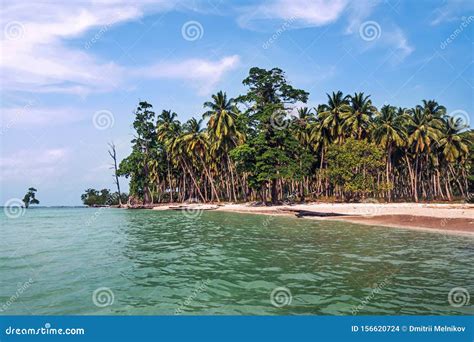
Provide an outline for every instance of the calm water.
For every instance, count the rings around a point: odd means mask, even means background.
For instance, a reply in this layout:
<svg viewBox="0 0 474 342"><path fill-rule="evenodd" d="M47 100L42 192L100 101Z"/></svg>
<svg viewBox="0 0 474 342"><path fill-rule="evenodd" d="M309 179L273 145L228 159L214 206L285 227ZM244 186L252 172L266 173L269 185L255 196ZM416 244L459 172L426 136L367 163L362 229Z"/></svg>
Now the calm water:
<svg viewBox="0 0 474 342"><path fill-rule="evenodd" d="M405 230L369 227L349 224L267 216L205 212L198 218L178 212L132 211L116 209L40 209L29 209L22 217L11 219L0 213L0 314L165 314L248 314L252 315L315 314L323 315L382 314L473 314L473 306L466 305L459 308L448 305L448 292L455 287L467 288L473 294L474 240L469 238Z"/></svg>

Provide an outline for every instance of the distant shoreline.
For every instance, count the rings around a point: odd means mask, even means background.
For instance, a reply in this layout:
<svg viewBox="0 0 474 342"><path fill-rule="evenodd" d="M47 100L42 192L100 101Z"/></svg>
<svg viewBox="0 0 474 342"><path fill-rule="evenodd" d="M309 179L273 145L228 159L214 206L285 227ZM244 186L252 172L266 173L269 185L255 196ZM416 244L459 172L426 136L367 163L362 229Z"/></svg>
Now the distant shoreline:
<svg viewBox="0 0 474 342"><path fill-rule="evenodd" d="M195 204L185 205L185 207L194 210L214 209L216 211L287 216L294 217L301 213L304 218L322 220L334 220L374 226L411 229L435 232L447 234L466 235L474 237L474 204L437 204L403 203L318 203L268 206L256 206L248 204L223 204L211 209L212 205L206 204ZM156 210L171 210L179 204L161 204L152 208Z"/></svg>

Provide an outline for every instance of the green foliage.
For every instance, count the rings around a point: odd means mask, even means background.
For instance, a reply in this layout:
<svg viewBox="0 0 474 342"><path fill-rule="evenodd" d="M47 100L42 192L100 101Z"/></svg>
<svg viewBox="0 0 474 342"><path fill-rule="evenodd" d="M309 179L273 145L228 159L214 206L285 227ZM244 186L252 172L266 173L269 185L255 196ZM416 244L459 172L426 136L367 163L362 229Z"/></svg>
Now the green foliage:
<svg viewBox="0 0 474 342"><path fill-rule="evenodd" d="M377 186L376 179L377 173L381 171L384 164L384 157L383 150L375 145L364 140L356 140L351 138L341 145L331 145L328 151L328 172L331 182L335 185L341 187L346 201L355 200L366 197L370 193L377 194L381 189Z"/></svg>
<svg viewBox="0 0 474 342"><path fill-rule="evenodd" d="M26 208L27 208L32 204L38 204L40 203L38 199L36 199L36 195L37 189L30 187L24 197L23 200L25 207Z"/></svg>
<svg viewBox="0 0 474 342"><path fill-rule="evenodd" d="M132 153L119 164L118 176L130 177L130 194L140 198L144 198L144 202L149 202L152 195L150 190L152 186L150 177L150 168L154 163L156 155L154 154L157 141L154 119L156 114L152 111L152 105L144 101L141 101L135 112L135 119L133 124L136 134L132 141Z"/></svg>
<svg viewBox="0 0 474 342"><path fill-rule="evenodd" d="M253 67L243 82L248 92L235 98L228 97L225 92L219 91L204 103L203 121L198 119L199 113L182 125L176 113L165 109L156 118L150 103L142 101L137 108L133 125L135 132L131 154L120 163L117 174L130 179L131 204L196 200L205 201L245 201L254 200L275 202L297 196L301 201L323 197L358 201L369 195L389 201L401 199L450 200L461 197L471 199L473 191L472 156L473 136L459 117L449 118L445 108L432 99L410 109L386 105L378 110L373 104L370 96L363 93L345 95L341 90L327 94L327 102L310 109L300 105L307 102L309 94L305 91L292 86L280 68L266 69Z"/></svg>
<svg viewBox="0 0 474 342"><path fill-rule="evenodd" d="M81 199L84 205L91 206L119 205L118 192L113 193L108 189L97 190L90 188L86 190L85 189L85 193L81 195ZM128 199L128 195L121 192L121 197L122 203L126 203Z"/></svg>

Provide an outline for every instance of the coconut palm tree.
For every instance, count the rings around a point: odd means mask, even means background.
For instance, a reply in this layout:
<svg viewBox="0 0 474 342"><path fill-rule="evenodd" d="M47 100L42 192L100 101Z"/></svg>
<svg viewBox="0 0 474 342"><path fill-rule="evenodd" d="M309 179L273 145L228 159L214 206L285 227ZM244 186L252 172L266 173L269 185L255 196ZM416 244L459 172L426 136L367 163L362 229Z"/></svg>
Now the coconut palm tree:
<svg viewBox="0 0 474 342"><path fill-rule="evenodd" d="M350 111L342 114L341 117L343 121L343 127L347 130L349 134L355 137L360 140L366 137L368 132L371 121L372 118L377 111L376 107L371 104L370 95L365 96L363 92L359 92L361 93L356 93L352 96L349 97L350 101Z"/></svg>
<svg viewBox="0 0 474 342"><path fill-rule="evenodd" d="M322 105L320 114L322 121L322 126L329 130L333 140L337 143L342 143L344 139L343 122L343 117L351 112L351 108L349 104L349 96L344 96L342 92L338 91L337 93L333 92L331 95L327 94L328 100L327 104Z"/></svg>
<svg viewBox="0 0 474 342"><path fill-rule="evenodd" d="M174 188L172 182L171 148L178 136L181 128L175 112L171 112L171 110L163 110L161 114L158 116L156 128L157 132L157 140L165 146L165 150L167 163L167 168L168 188L167 190L165 184L165 191L169 191L170 196L169 199L172 203L174 199L173 196Z"/></svg>
<svg viewBox="0 0 474 342"><path fill-rule="evenodd" d="M238 109L235 104L233 99L228 99L226 93L220 91L212 96L213 101L204 102L204 108L210 109L203 114L203 118L209 118L207 129L211 143L211 153L217 159L221 159L226 168L227 173L230 174L231 184L231 188L227 187L229 198L231 189L234 200L237 199L235 188L236 182L234 175L234 167L229 156L229 151L233 148L240 144L245 140L245 136L239 131L237 124L239 113Z"/></svg>
<svg viewBox="0 0 474 342"><path fill-rule="evenodd" d="M386 162L386 180L388 185L391 179L394 184L392 170L392 155L395 148L403 146L407 138L404 128L404 122L406 119L406 114L402 111L397 111L396 107L388 105L386 105L381 108L380 114L375 117L373 126L372 137L374 141L385 149L387 153ZM390 190L388 190L388 199L391 200L392 195Z"/></svg>

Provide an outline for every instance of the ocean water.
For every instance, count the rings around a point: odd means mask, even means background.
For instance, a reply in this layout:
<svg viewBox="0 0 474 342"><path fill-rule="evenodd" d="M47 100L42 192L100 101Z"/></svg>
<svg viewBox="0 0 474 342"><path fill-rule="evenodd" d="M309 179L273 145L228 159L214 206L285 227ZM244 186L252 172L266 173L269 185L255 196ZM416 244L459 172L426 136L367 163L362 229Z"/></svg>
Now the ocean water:
<svg viewBox="0 0 474 342"><path fill-rule="evenodd" d="M335 315L440 315L473 314L472 300L474 277L474 239L434 233L292 218L217 212L174 212L96 208L35 208L8 215L2 210L0 216L0 314L87 315Z"/></svg>

